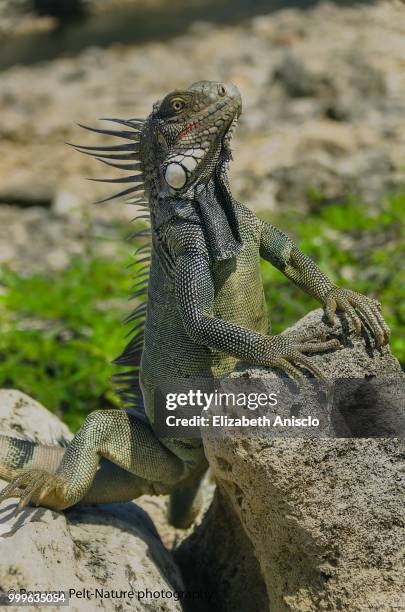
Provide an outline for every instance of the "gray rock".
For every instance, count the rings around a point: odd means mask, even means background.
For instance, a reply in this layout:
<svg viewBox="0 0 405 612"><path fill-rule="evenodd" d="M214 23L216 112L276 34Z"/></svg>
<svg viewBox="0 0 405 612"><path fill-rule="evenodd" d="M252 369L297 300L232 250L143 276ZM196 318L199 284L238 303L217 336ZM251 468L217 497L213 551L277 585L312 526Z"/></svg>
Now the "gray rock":
<svg viewBox="0 0 405 612"><path fill-rule="evenodd" d="M402 488L399 475L404 444L397 438L305 438L287 439L236 432L223 431L221 436L205 437L206 453L217 480L218 488L213 505L201 527L178 550L178 559L184 568L185 579L208 584L216 594L219 608L224 611L237 609L241 612L268 610L274 612L332 610L363 611L367 609L391 610L404 608L404 577L400 566L403 512ZM357 382L372 377L377 381L404 379L398 363L387 348L372 350L365 337L356 338L351 333L342 350L312 357L329 378L343 378ZM263 368L246 368L238 374L246 380L260 378L263 388L272 391L279 375ZM307 332L324 327L321 310L316 310L290 328L298 332ZM341 395L346 404L356 410L356 394ZM404 418L404 405L394 405L394 412L401 410ZM330 333L338 336L340 331L337 325ZM186 571L193 558L192 572Z"/></svg>
<svg viewBox="0 0 405 612"><path fill-rule="evenodd" d="M179 611L183 608L176 595L184 589L180 573L171 555L164 547L148 514L134 503L82 506L60 513L42 508L26 508L16 520L14 514L15 500L7 500L0 509L0 590L16 589L64 591L75 589L70 601L71 610L152 610ZM34 439L49 443L57 439L70 437L69 431L57 418L24 394L17 391L3 390L0 394L0 417L1 431L12 435L24 433ZM135 596L110 597L113 591L133 591ZM90 589L90 597L79 597L84 589ZM58 606L48 606L47 610L58 610ZM96 596L95 589L101 592Z"/></svg>
<svg viewBox="0 0 405 612"><path fill-rule="evenodd" d="M277 184L275 196L278 202L289 204L299 202L305 203L311 210L325 204L341 202L345 200L350 192L350 180L337 172L328 166L315 160L305 160L288 167L280 167L271 174L273 181Z"/></svg>
<svg viewBox="0 0 405 612"><path fill-rule="evenodd" d="M58 441L69 440L72 436L67 426L53 414L46 410L43 406L27 395L19 391L10 389L0 390L0 432L7 435L20 437L24 435L35 441L45 444L55 443Z"/></svg>
<svg viewBox="0 0 405 612"><path fill-rule="evenodd" d="M68 216L75 213L80 207L81 201L79 197L75 194L67 190L62 190L57 192L53 200L52 204L52 208L53 212L57 215L64 216Z"/></svg>
<svg viewBox="0 0 405 612"><path fill-rule="evenodd" d="M96 126L97 113L116 117L146 116L154 102L173 87L181 87L198 78L219 78L236 82L243 92L244 110L235 141L234 186L240 184L245 191L242 173L252 168L256 179L250 183L247 201L255 200L258 183L270 169L292 166L308 156L306 129L308 123L323 118L325 113L348 132L340 137L334 131L328 138L328 147L318 136L310 150L331 155L331 166L339 173L332 145L334 140L348 167L354 166L353 154L362 158L375 149L394 153L393 160L396 171L402 171L404 155L404 73L401 62L404 33L404 21L398 3L386 2L343 7L318 2L308 11L293 9L275 11L224 27L195 25L181 35L146 44L97 46L95 21L89 32L89 46L78 52L70 46L83 36L82 25L74 26L64 44L65 53L46 62L34 63L38 46L35 27L44 28L44 38L52 47L53 20L35 19L13 9L15 2L8 1L0 12L0 37L5 22L10 45L3 45L0 61L9 66L14 58L16 65L3 72L0 96L0 132L2 143L0 196L2 201L25 206L41 205L49 207L69 177L79 181L82 204L106 197L109 188L82 180L87 176L108 177L106 169L64 145L65 141L87 145L109 144L109 140L81 132L75 122ZM131 9L129 0L91 2L92 7L126 4ZM362 185L375 176L365 167L361 172ZM120 207L115 203L109 210L109 218L114 220ZM104 17L106 26L114 25L116 14ZM20 51L29 61L29 67L18 62ZM280 75L278 84L268 77L275 72ZM305 98L285 95L286 88ZM379 203L382 193L378 189L373 200ZM262 197L256 203L264 208L267 200ZM351 139L347 151L341 144ZM15 15L11 23L6 16L11 12ZM323 122L318 131L326 131ZM381 53L381 39L386 45Z"/></svg>
<svg viewBox="0 0 405 612"><path fill-rule="evenodd" d="M315 95L318 89L319 81L317 77L309 71L301 60L289 54L287 54L275 69L273 75L273 79L281 83L290 97L305 97Z"/></svg>
<svg viewBox="0 0 405 612"><path fill-rule="evenodd" d="M72 192L61 202L57 202L52 210L41 207L20 208L16 206L0 205L0 263L23 275L30 275L38 272L48 274L53 274L68 267L74 257L80 256L85 260L91 250L92 256L105 257L117 256L117 267L122 266L121 253L117 254L119 232L117 227L105 220L104 213L109 211L93 208L91 220L84 210L83 215L75 204L76 192ZM120 210L127 215L120 218L127 223L130 213L133 217L136 212L124 208ZM105 240L100 240L101 234Z"/></svg>
<svg viewBox="0 0 405 612"><path fill-rule="evenodd" d="M379 151L375 151L365 155L357 163L352 159L351 164L346 164L337 170L330 161L326 164L316 159L304 159L289 166L281 166L268 174L274 185L274 197L277 203L296 208L305 206L312 211L317 211L320 207L330 204L344 203L351 197L356 197L359 202L372 205L374 210L380 210L382 201L391 193L401 192L405 186L405 173L396 171L388 155ZM326 149L338 151L338 141L332 137L329 143L327 139L318 143ZM347 166L351 166L349 172Z"/></svg>

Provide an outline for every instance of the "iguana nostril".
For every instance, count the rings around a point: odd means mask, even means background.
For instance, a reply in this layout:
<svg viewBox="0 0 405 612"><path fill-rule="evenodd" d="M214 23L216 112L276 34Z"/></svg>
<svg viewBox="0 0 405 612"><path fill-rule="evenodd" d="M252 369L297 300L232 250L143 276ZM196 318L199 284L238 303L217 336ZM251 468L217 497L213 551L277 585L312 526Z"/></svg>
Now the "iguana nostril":
<svg viewBox="0 0 405 612"><path fill-rule="evenodd" d="M219 84L217 89L219 96L223 97L224 96L226 95L226 88L221 84Z"/></svg>

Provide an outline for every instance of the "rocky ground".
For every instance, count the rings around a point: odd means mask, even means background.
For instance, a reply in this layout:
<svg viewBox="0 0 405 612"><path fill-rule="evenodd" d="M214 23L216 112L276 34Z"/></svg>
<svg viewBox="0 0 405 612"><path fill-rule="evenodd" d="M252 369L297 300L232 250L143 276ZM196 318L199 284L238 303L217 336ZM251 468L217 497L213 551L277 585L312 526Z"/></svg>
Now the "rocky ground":
<svg viewBox="0 0 405 612"><path fill-rule="evenodd" d="M218 608L221 612L269 610L277 612L351 611L380 610L386 612L405 609L405 590L401 552L403 523L401 499L405 421L402 373L398 362L387 347L372 351L363 337L356 337L349 322L342 349L313 357L329 380L339 380L327 401L309 385L301 388L299 394L289 391L276 373L263 368L242 367L221 384L224 391L237 390L237 381L243 379L243 388L267 393L276 391L280 400L272 415L304 417L319 414L319 432L270 427L266 429L224 427L219 430L203 428L205 451L218 484L213 503L202 524L176 551L187 585L207 584L216 594ZM341 321L332 329L326 326L319 309L308 314L289 330L302 333L324 330L341 338ZM235 416L247 414L244 407Z"/></svg>
<svg viewBox="0 0 405 612"><path fill-rule="evenodd" d="M314 194L320 194L321 204L344 199L350 193L358 193L366 205L377 208L383 194L405 185L403 161L405 154L405 24L402 2L384 2L341 7L332 3L320 3L304 10L291 8L253 16L229 25L211 23L209 10L205 21L192 22L185 30L165 40L163 22L161 39L131 44L114 43L107 46L87 46L74 53L69 47L75 26L52 36L66 38L65 50L48 61L34 62L41 40L36 32L14 33L13 44L21 38L26 60L31 50L30 65L3 65L0 88L0 135L3 147L0 162L0 261L26 271L39 267L60 268L67 264L69 253L79 253L89 246L110 249L95 238L113 233L112 221L131 219L131 207L118 203L91 207L90 202L109 190L84 180L88 176L106 177L105 169L65 145L65 140L90 144L100 140L79 129L74 122L94 124L100 116L127 117L146 116L153 102L174 87L181 87L202 78L236 82L241 90L245 107L235 139L232 175L235 194L256 209L277 210L280 206L302 211L312 206ZM10 35L2 41L3 64L10 54ZM49 19L40 22L49 39ZM91 31L91 17L86 26Z"/></svg>
<svg viewBox="0 0 405 612"><path fill-rule="evenodd" d="M11 588L64 589L109 589L163 591L166 599L106 601L100 598L82 602L72 597L72 610L125 610L249 612L310 612L332 610L392 612L404 608L404 580L402 563L403 518L401 473L403 466L404 403L399 391L403 375L388 346L374 351L365 335L356 338L352 325L342 317L332 329L325 325L320 308L299 321L290 331L305 334L322 329L341 339L341 323L346 326L347 336L340 350L313 357L329 379L346 377L344 387L336 387L328 401L309 384L301 388L299 396L276 372L264 368L242 367L223 383L223 390L230 391L241 378L256 391L269 393L282 388L274 415L320 416L320 432L311 431L299 438L294 430L221 428L215 432L203 428L204 446L218 485L213 503L200 526L186 533L170 529L163 513L166 499L144 496L135 503L79 506L62 514L41 508L26 507L18 518L13 516L16 500L5 500L0 510L1 553L0 590ZM18 391L0 390L0 431L46 443L71 438L66 426L36 402ZM210 593L214 601L194 600L187 606L174 600L174 593L184 590L194 593ZM162 545L178 544L182 542L172 554ZM239 412L248 413L245 405Z"/></svg>

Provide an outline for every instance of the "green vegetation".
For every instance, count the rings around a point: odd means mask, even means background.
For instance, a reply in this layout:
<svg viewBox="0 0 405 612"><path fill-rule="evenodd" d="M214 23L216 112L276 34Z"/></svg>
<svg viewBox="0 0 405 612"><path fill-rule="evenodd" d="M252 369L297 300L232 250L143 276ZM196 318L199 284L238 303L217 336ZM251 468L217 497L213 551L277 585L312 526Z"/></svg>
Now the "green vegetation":
<svg viewBox="0 0 405 612"><path fill-rule="evenodd" d="M119 323L132 307L128 300L133 275L124 267L130 255L121 243L114 258L97 257L89 253L81 259L73 258L67 270L51 276L40 273L26 278L8 270L1 272L0 318L1 324L0 347L0 386L17 388L29 394L62 417L74 431L88 412L96 408L120 404L109 379L115 370L110 361L119 354L125 343L126 329ZM384 314L393 331L392 347L395 354L405 363L405 344L401 336L404 320L404 283L400 276L403 269L400 228L402 212L405 208L405 194L389 196L378 212L372 213L363 205L351 200L343 204L320 207L318 212L273 215L268 219L297 240L304 251L317 260L321 267L335 282L379 298L383 305ZM263 275L272 322L273 333L279 333L318 304L291 284L281 273L264 262Z"/></svg>
<svg viewBox="0 0 405 612"><path fill-rule="evenodd" d="M9 271L3 272L1 280L6 290L0 298L0 313L2 324L2 332L0 338L0 388L11 387L24 391L55 412L74 430L80 425L88 412L97 408L118 405L118 399L114 394L110 379L116 369L110 363L120 352L125 344L126 329L120 323L131 307L128 298L132 284L131 275L124 266L125 256L121 247L115 260L87 255L84 259L73 258L69 267L51 278L47 275L39 274L26 278Z"/></svg>

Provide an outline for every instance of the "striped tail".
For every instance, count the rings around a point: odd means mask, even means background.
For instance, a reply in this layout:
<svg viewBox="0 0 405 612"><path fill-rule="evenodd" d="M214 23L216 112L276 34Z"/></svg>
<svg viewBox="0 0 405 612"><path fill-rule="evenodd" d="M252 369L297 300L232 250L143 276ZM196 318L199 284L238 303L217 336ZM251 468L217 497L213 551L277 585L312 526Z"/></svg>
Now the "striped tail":
<svg viewBox="0 0 405 612"><path fill-rule="evenodd" d="M53 473L56 471L65 452L65 448L58 446L49 446L40 444L29 440L0 435L0 478L9 481L15 477L19 470L27 468L35 468L44 469Z"/></svg>

